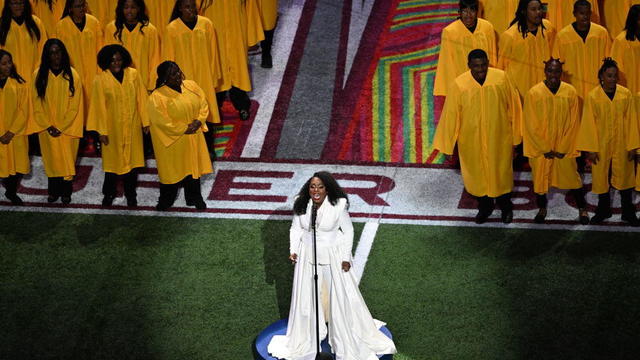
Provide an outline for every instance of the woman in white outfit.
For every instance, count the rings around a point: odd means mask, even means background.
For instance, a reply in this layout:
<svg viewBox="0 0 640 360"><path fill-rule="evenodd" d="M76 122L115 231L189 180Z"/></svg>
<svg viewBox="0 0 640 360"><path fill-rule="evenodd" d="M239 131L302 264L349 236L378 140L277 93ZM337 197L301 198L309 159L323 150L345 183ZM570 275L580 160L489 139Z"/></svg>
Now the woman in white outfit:
<svg viewBox="0 0 640 360"><path fill-rule="evenodd" d="M319 310L320 340L326 338L328 329L329 342L337 360L377 360L377 355L396 353L395 344L378 329L385 324L373 319L360 293L356 279L351 271L351 258L353 239L353 227L349 216L347 196L329 172L317 172L305 184L300 191L294 203L294 216L290 232L290 260L296 264L294 274L291 304L286 335L275 335L268 346L268 352L277 359L300 360L314 359L316 354L316 337L313 268L313 251L312 212L317 211L316 226L318 273L318 287L323 309Z"/></svg>

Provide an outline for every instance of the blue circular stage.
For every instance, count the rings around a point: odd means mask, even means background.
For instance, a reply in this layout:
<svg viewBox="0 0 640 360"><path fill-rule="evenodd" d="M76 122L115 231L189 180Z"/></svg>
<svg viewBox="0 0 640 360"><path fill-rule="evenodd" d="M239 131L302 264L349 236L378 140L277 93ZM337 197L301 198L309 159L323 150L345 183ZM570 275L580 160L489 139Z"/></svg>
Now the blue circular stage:
<svg viewBox="0 0 640 360"><path fill-rule="evenodd" d="M258 360L278 360L270 356L267 351L267 347L271 339L275 335L286 335L288 319L282 319L270 325L261 332L257 337L255 341L255 351ZM322 351L331 353L331 349L326 339L321 343ZM379 330L382 332L388 337L392 339L392 335L386 327L383 327ZM390 355L385 355L379 356L380 359L385 360L392 360L394 356Z"/></svg>

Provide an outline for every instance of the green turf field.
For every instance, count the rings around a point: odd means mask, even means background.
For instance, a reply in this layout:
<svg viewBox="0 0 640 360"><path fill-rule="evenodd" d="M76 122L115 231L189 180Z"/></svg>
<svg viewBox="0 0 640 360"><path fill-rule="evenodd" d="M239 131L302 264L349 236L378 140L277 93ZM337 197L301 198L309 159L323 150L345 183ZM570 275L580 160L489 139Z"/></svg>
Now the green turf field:
<svg viewBox="0 0 640 360"><path fill-rule="evenodd" d="M252 359L251 344L259 330L287 314L292 268L286 261L288 250L288 221L226 220L0 212L0 359ZM387 322L395 336L399 360L448 359L595 359L636 358L640 351L640 271L638 264L640 241L636 233L621 233L482 229L472 228L380 225L360 287L374 316ZM363 225L356 224L356 239Z"/></svg>

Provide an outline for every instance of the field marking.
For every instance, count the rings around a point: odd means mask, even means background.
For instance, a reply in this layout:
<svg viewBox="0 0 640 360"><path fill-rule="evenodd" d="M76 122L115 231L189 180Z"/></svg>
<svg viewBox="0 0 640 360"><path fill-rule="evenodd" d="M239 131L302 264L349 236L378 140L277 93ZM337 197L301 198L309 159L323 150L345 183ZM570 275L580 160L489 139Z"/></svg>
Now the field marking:
<svg viewBox="0 0 640 360"><path fill-rule="evenodd" d="M364 227L353 259L353 269L358 285L361 279L376 235L379 224L378 222L367 222Z"/></svg>
<svg viewBox="0 0 640 360"><path fill-rule="evenodd" d="M268 130L274 108L292 48L301 15L304 2L280 2L279 17L272 49L273 57L273 69L262 69L259 65L261 57L251 57L252 81L254 88L251 94L253 99L257 101L260 105L241 155L244 158L259 158Z"/></svg>

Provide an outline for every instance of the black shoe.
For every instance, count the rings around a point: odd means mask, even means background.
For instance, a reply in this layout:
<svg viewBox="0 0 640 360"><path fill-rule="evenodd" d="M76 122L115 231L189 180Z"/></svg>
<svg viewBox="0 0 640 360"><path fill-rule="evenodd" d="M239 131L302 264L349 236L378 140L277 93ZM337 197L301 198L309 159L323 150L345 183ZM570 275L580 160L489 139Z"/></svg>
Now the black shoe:
<svg viewBox="0 0 640 360"><path fill-rule="evenodd" d="M475 218L475 222L478 224L482 224L486 222L493 212L493 209L488 209L490 210L479 210Z"/></svg>
<svg viewBox="0 0 640 360"><path fill-rule="evenodd" d="M513 218L513 211L511 210L502 210L501 213L501 219L504 224L508 224L512 222Z"/></svg>
<svg viewBox="0 0 640 360"><path fill-rule="evenodd" d="M15 194L5 194L8 199L10 200L12 205L17 206L23 206L24 204L21 198L19 197Z"/></svg>
<svg viewBox="0 0 640 360"><path fill-rule="evenodd" d="M156 206L156 211L167 211L171 206L170 204L158 203Z"/></svg>
<svg viewBox="0 0 640 360"><path fill-rule="evenodd" d="M263 53L262 56L261 63L261 67L264 68L272 68L272 56L269 54Z"/></svg>
<svg viewBox="0 0 640 360"><path fill-rule="evenodd" d="M103 198L102 203L102 207L108 207L112 206L112 204L115 198L115 196L111 195L105 195Z"/></svg>
<svg viewBox="0 0 640 360"><path fill-rule="evenodd" d="M63 196L61 197L61 201L64 205L68 205L71 201L71 197L69 196Z"/></svg>
<svg viewBox="0 0 640 360"><path fill-rule="evenodd" d="M194 204L196 209L199 210L203 210L207 208L207 206L203 199L197 199Z"/></svg>
<svg viewBox="0 0 640 360"><path fill-rule="evenodd" d="M53 203L56 202L59 198L59 196L49 195L47 199L48 204L49 203Z"/></svg>
<svg viewBox="0 0 640 360"><path fill-rule="evenodd" d="M540 208L538 212L534 218L534 223L539 224L543 224L545 221L547 214L547 209L545 208Z"/></svg>
<svg viewBox="0 0 640 360"><path fill-rule="evenodd" d="M630 226L634 226L635 227L640 226L640 222L637 217L635 213L636 212L629 212L627 213L623 213L621 216L621 220L628 223Z"/></svg>
<svg viewBox="0 0 640 360"><path fill-rule="evenodd" d="M243 110L239 110L239 116L242 121L245 121L249 119L250 115L250 113L248 109L241 109Z"/></svg>
<svg viewBox="0 0 640 360"><path fill-rule="evenodd" d="M127 204L127 206L133 208L138 206L137 199L138 198L131 196L133 197L128 197L126 198Z"/></svg>
<svg viewBox="0 0 640 360"><path fill-rule="evenodd" d="M600 210L596 209L595 215L590 219L590 224L599 224L603 222L606 219L610 218L612 215L612 213L610 209L604 210Z"/></svg>
<svg viewBox="0 0 640 360"><path fill-rule="evenodd" d="M588 225L590 221L587 210L585 209L579 209L579 223L583 225Z"/></svg>

